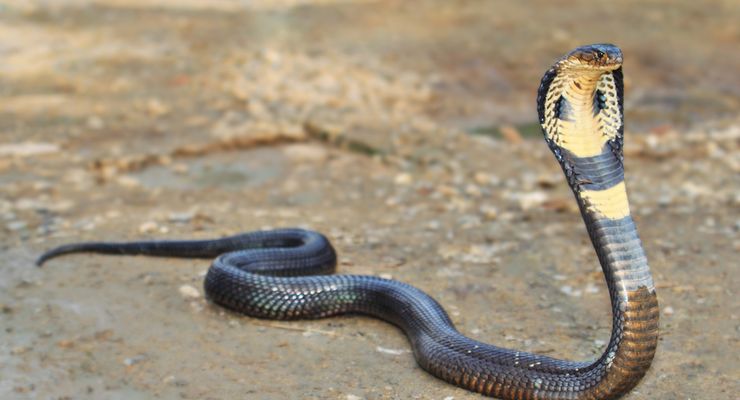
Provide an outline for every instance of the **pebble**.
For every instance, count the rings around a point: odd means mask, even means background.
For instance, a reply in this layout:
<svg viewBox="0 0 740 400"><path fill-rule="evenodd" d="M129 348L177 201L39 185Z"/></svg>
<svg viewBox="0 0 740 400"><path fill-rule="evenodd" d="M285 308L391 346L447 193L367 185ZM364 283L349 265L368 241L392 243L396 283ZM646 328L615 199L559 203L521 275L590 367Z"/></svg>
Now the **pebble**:
<svg viewBox="0 0 740 400"><path fill-rule="evenodd" d="M148 359L148 356L147 356L143 354L140 354L133 357L127 358L123 360L123 364L127 366L131 366L139 363Z"/></svg>
<svg viewBox="0 0 740 400"><path fill-rule="evenodd" d="M481 188L473 184L467 184L464 190L466 194L472 197L476 198L481 197L482 193Z"/></svg>
<svg viewBox="0 0 740 400"><path fill-rule="evenodd" d="M23 221L13 221L6 223L6 228L11 231L18 231L27 228L27 223Z"/></svg>
<svg viewBox="0 0 740 400"><path fill-rule="evenodd" d="M15 143L0 145L0 156L5 156L26 157L46 154L55 153L61 150L58 145L52 143L34 142L26 142L24 143Z"/></svg>
<svg viewBox="0 0 740 400"><path fill-rule="evenodd" d="M395 355L400 355L405 353L409 353L412 351L405 349L392 349L379 346L377 346L375 350L381 353Z"/></svg>
<svg viewBox="0 0 740 400"><path fill-rule="evenodd" d="M548 194L542 191L532 191L534 192L515 193L509 194L508 197L516 201L521 209L524 211L540 206L548 200Z"/></svg>
<svg viewBox="0 0 740 400"><path fill-rule="evenodd" d="M170 213L168 216L168 221L174 223L187 223L191 221L195 215L195 213L193 212L184 212L180 213Z"/></svg>
<svg viewBox="0 0 740 400"><path fill-rule="evenodd" d="M488 205L482 205L479 210L485 219L485 220L490 221L495 219L498 215L498 210L496 207Z"/></svg>
<svg viewBox="0 0 740 400"><path fill-rule="evenodd" d="M491 184L494 180L492 176L484 172L477 172L473 175L473 179L477 184L482 185L487 185Z"/></svg>
<svg viewBox="0 0 740 400"><path fill-rule="evenodd" d="M325 161L328 157L328 151L322 146L315 144L293 144L285 147L283 150L287 158L297 162L320 162Z"/></svg>
<svg viewBox="0 0 740 400"><path fill-rule="evenodd" d="M138 179L134 178L135 177L125 175L121 175L121 176L116 177L116 183L124 187L129 188L139 187L141 184Z"/></svg>
<svg viewBox="0 0 740 400"><path fill-rule="evenodd" d="M178 290L181 295L182 296L187 299L196 299L201 297L201 295L199 291L194 287L188 284L180 286Z"/></svg>
<svg viewBox="0 0 740 400"><path fill-rule="evenodd" d="M426 229L429 230L436 230L440 229L441 225L441 222L437 220L430 220L426 225Z"/></svg>
<svg viewBox="0 0 740 400"><path fill-rule="evenodd" d="M189 167L187 164L181 163L176 163L169 166L170 170L177 174L185 174L189 171Z"/></svg>
<svg viewBox="0 0 740 400"><path fill-rule="evenodd" d="M557 174L539 175L536 180L537 185L542 188L547 189L553 188L560 184L563 181L562 174Z"/></svg>
<svg viewBox="0 0 740 400"><path fill-rule="evenodd" d="M386 267L398 267L406 263L406 259L404 258L399 258L391 256L386 256L381 259L381 261L382 265Z"/></svg>
<svg viewBox="0 0 740 400"><path fill-rule="evenodd" d="M357 396L353 394L349 394L347 395L346 396L346 400L363 400L364 398Z"/></svg>
<svg viewBox="0 0 740 400"><path fill-rule="evenodd" d="M140 224L138 229L140 233L151 233L157 230L159 227L157 223L153 221L148 221L141 224Z"/></svg>
<svg viewBox="0 0 740 400"><path fill-rule="evenodd" d="M600 289L595 285L590 283L586 285L585 292L588 293L592 294L599 293Z"/></svg>
<svg viewBox="0 0 740 400"><path fill-rule="evenodd" d="M454 260L462 262L481 264L499 263L498 255L502 253L510 250L516 247L515 242L502 242L500 243L491 244L457 245L444 245L439 247L437 251L440 256L446 260Z"/></svg>
<svg viewBox="0 0 740 400"><path fill-rule="evenodd" d="M412 175L408 173L399 173L401 174L396 175L394 179L394 183L398 185L408 185L408 184L412 183L413 179Z"/></svg>
<svg viewBox="0 0 740 400"><path fill-rule="evenodd" d="M712 194L712 190L705 186L693 183L689 181L684 183L681 187L681 190L685 193L691 198L694 198L703 196L707 196Z"/></svg>
<svg viewBox="0 0 740 400"><path fill-rule="evenodd" d="M170 108L157 98L152 98L147 101L145 108L147 112L148 112L150 116L157 117L165 115L169 113Z"/></svg>
<svg viewBox="0 0 740 400"><path fill-rule="evenodd" d="M27 346L15 346L17 347L13 347L10 352L11 355L20 355L25 353L29 351L31 348Z"/></svg>
<svg viewBox="0 0 740 400"><path fill-rule="evenodd" d="M664 307L663 312L664 315L669 316L674 314L674 310L673 307L669 306L665 306L667 307Z"/></svg>
<svg viewBox="0 0 740 400"><path fill-rule="evenodd" d="M575 289L569 285L565 285L560 288L560 291L563 293L573 297L581 297L582 295L582 291L580 290Z"/></svg>
<svg viewBox="0 0 740 400"><path fill-rule="evenodd" d="M510 125L504 125L499 128L499 130L503 138L510 143L515 144L519 144L523 142L523 139L519 131L514 126Z"/></svg>
<svg viewBox="0 0 740 400"><path fill-rule="evenodd" d="M93 130L99 130L105 127L105 123L104 123L103 119L98 116L91 116L87 119L86 123L88 127L89 128Z"/></svg>
<svg viewBox="0 0 740 400"><path fill-rule="evenodd" d="M171 385L170 384L180 387L187 386L188 382L186 380L177 378L173 375L171 375L166 377L161 381L165 384Z"/></svg>

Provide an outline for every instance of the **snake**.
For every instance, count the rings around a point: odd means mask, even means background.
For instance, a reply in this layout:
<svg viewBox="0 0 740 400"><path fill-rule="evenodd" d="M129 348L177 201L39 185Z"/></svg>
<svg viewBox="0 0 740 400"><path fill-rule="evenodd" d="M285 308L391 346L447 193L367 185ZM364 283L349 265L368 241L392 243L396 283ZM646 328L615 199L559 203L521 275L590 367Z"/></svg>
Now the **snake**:
<svg viewBox="0 0 740 400"><path fill-rule="evenodd" d="M658 339L659 307L655 287L645 253L630 211L624 179L623 139L624 127L622 52L616 45L593 44L576 48L557 60L543 75L537 94L537 112L546 143L556 158L574 195L604 275L611 303L612 327L610 339L602 354L593 360L573 361L495 346L472 339L459 332L441 305L423 291L400 281L367 275L333 275L337 262L337 253L325 236L315 231L289 228L250 232L209 240L154 240L130 242L87 242L62 245L43 254L36 262L39 266L50 259L65 254L83 252L113 254L205 258L214 259L204 279L204 293L214 303L250 317L282 320L313 319L351 313L376 317L399 327L407 337L418 365L436 377L465 389L501 399L531 400L574 399L616 399L629 392L647 372L655 355Z"/></svg>

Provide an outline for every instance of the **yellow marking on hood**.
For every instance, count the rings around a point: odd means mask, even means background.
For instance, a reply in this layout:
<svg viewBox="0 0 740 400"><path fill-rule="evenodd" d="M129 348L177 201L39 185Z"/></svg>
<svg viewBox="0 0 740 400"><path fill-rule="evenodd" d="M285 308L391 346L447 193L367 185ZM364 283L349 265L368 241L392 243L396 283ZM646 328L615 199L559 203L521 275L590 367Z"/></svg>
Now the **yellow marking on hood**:
<svg viewBox="0 0 740 400"><path fill-rule="evenodd" d="M575 122L559 120L559 132L561 132L561 137L560 146L579 157L590 157L600 155L604 146L608 139L606 136L594 133L598 131L598 127L593 119L589 117L584 118L576 116Z"/></svg>
<svg viewBox="0 0 740 400"><path fill-rule="evenodd" d="M594 117L593 100L594 92L600 76L584 76L573 80L565 89L564 96L569 103L573 114L571 120L560 120L558 129L561 139L560 145L578 157L587 157L599 155L608 139L599 128L599 121Z"/></svg>

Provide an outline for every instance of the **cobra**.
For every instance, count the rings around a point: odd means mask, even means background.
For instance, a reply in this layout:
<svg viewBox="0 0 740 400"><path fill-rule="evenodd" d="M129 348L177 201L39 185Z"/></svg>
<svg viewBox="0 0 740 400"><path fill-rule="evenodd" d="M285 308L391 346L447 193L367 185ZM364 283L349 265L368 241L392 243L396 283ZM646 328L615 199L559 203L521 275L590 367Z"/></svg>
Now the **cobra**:
<svg viewBox="0 0 740 400"><path fill-rule="evenodd" d="M545 139L561 166L572 190L604 274L610 297L613 316L611 337L602 355L593 361L569 361L495 346L471 339L459 332L438 302L420 290L404 283L372 276L350 275L331 275L336 265L336 252L324 236L312 231L293 229L253 232L212 240L181 241L91 242L64 245L46 252L38 260L38 266L58 255L80 252L182 257L215 258L205 278L205 294L215 303L253 317L285 320L319 318L348 313L359 313L379 318L398 326L407 336L418 364L428 372L448 382L466 389L502 399L615 399L630 391L648 370L656 351L659 311L655 288L644 252L630 213L624 180L623 157L623 100L622 53L618 47L607 44L596 44L577 48L558 60L543 76L537 97L537 108Z"/></svg>

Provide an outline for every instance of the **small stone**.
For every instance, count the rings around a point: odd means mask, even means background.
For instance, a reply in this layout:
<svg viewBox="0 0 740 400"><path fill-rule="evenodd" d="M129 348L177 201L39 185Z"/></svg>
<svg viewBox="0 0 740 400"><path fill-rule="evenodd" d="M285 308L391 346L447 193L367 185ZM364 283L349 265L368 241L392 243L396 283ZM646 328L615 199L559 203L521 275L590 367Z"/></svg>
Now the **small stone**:
<svg viewBox="0 0 740 400"><path fill-rule="evenodd" d="M348 394L347 396L346 394L346 400L363 400L364 398L352 394Z"/></svg>
<svg viewBox="0 0 740 400"><path fill-rule="evenodd" d="M184 298L189 299L196 299L201 297L201 295L199 291L194 287L186 284L179 287L178 291Z"/></svg>
<svg viewBox="0 0 740 400"><path fill-rule="evenodd" d="M437 192L446 197L450 197L457 196L458 194L457 190L453 187L448 185L441 185L437 187L436 188L436 192Z"/></svg>
<svg viewBox="0 0 740 400"><path fill-rule="evenodd" d="M382 265L388 267L398 267L406 263L406 259L402 258L398 258L391 256L386 256L381 259L381 261Z"/></svg>
<svg viewBox="0 0 740 400"><path fill-rule="evenodd" d="M159 227L157 223L153 221L148 221L141 224L138 229L140 233L151 233L157 230Z"/></svg>
<svg viewBox="0 0 740 400"><path fill-rule="evenodd" d="M24 157L55 153L61 150L58 145L52 143L32 142L25 142L23 143L13 143L0 145L0 156L7 156Z"/></svg>
<svg viewBox="0 0 740 400"><path fill-rule="evenodd" d="M667 307L664 307L663 312L664 315L669 316L674 314L674 310L673 307L669 306L665 306Z"/></svg>
<svg viewBox="0 0 740 400"><path fill-rule="evenodd" d="M393 355L399 355L410 352L410 350L402 349L392 349L379 346L377 346L375 350L381 353Z"/></svg>
<svg viewBox="0 0 740 400"><path fill-rule="evenodd" d="M514 126L508 125L502 125L499 130L503 138L510 143L514 144L518 144L523 142L522 136L518 130Z"/></svg>
<svg viewBox="0 0 740 400"><path fill-rule="evenodd" d="M131 188L140 186L140 184L139 180L133 177L124 175L123 175L116 177L116 182L120 185L127 188Z"/></svg>
<svg viewBox="0 0 740 400"><path fill-rule="evenodd" d="M476 172L473 177L473 179L477 184L481 185L485 185L489 184L493 181L492 180L490 175L484 172Z"/></svg>
<svg viewBox="0 0 740 400"><path fill-rule="evenodd" d="M17 346L13 348L10 350L11 355L20 355L25 353L29 351L31 348L27 346Z"/></svg>
<svg viewBox="0 0 740 400"><path fill-rule="evenodd" d="M545 189L549 189L554 187L558 185L562 180L561 174L550 174L548 175L541 175L537 177L536 182L538 186Z"/></svg>
<svg viewBox="0 0 740 400"><path fill-rule="evenodd" d="M532 191L534 192L516 193L510 194L508 197L516 201L522 210L525 211L543 205L548 199L548 194L542 191Z"/></svg>
<svg viewBox="0 0 740 400"><path fill-rule="evenodd" d="M681 186L681 190L685 193L691 198L694 198L704 196L708 196L713 193L711 189L706 186L697 184L690 182L686 182Z"/></svg>
<svg viewBox="0 0 740 400"><path fill-rule="evenodd" d="M572 287L568 285L567 285L560 287L560 291L565 294L574 297L580 297L582 296L582 292L581 290L577 290Z"/></svg>
<svg viewBox="0 0 740 400"><path fill-rule="evenodd" d="M93 130L99 130L105 127L105 123L104 123L103 119L98 116L91 116L87 119L86 123L88 127L89 128Z"/></svg>
<svg viewBox="0 0 740 400"><path fill-rule="evenodd" d="M549 199L545 201L541 204L544 209L557 212L567 212L565 211L575 212L579 210L577 203L569 199L560 197L556 198Z"/></svg>
<svg viewBox="0 0 740 400"><path fill-rule="evenodd" d="M387 199L386 198L385 204L390 207L392 207L396 206L401 203L401 199L397 197L391 197Z"/></svg>
<svg viewBox="0 0 740 400"><path fill-rule="evenodd" d="M156 98L151 98L153 99L149 99L146 105L146 109L149 114L154 117L157 117L165 115L170 111L169 107Z"/></svg>
<svg viewBox="0 0 740 400"><path fill-rule="evenodd" d="M168 216L168 221L174 223L187 223L191 221L195 215L195 213L193 212L185 212L181 213L170 213Z"/></svg>
<svg viewBox="0 0 740 400"><path fill-rule="evenodd" d="M328 157L328 152L324 147L316 144L291 144L293 145L286 146L283 151L286 156L293 161L300 162L324 162Z"/></svg>
<svg viewBox="0 0 740 400"><path fill-rule="evenodd" d="M27 223L23 221L13 221L6 223L6 228L11 231L18 231L27 228Z"/></svg>
<svg viewBox="0 0 740 400"><path fill-rule="evenodd" d="M169 376L165 377L162 381L164 384L178 386L178 387L182 387L187 386L188 382L185 380L180 378L176 378L173 374Z"/></svg>
<svg viewBox="0 0 740 400"><path fill-rule="evenodd" d="M187 164L181 163L175 163L170 166L170 168L174 173L179 174L186 174L189 170L189 168Z"/></svg>
<svg viewBox="0 0 740 400"><path fill-rule="evenodd" d="M141 354L140 354L133 357L128 358L124 359L123 364L127 366L132 366L148 359L147 355Z"/></svg>
<svg viewBox="0 0 740 400"><path fill-rule="evenodd" d="M472 184L468 184L465 188L465 193L473 197L480 197L482 193L480 187L477 186Z"/></svg>
<svg viewBox="0 0 740 400"><path fill-rule="evenodd" d="M412 175L408 173L399 173L401 174L396 175L394 179L394 183L398 185L408 185L408 184L412 183L413 179Z"/></svg>
<svg viewBox="0 0 740 400"><path fill-rule="evenodd" d="M436 230L440 229L441 225L441 222L437 220L430 220L426 225L426 229L429 230Z"/></svg>
<svg viewBox="0 0 740 400"><path fill-rule="evenodd" d="M489 205L482 205L479 210L482 215L483 215L484 219L489 221L494 220L498 216L498 212L497 208Z"/></svg>

